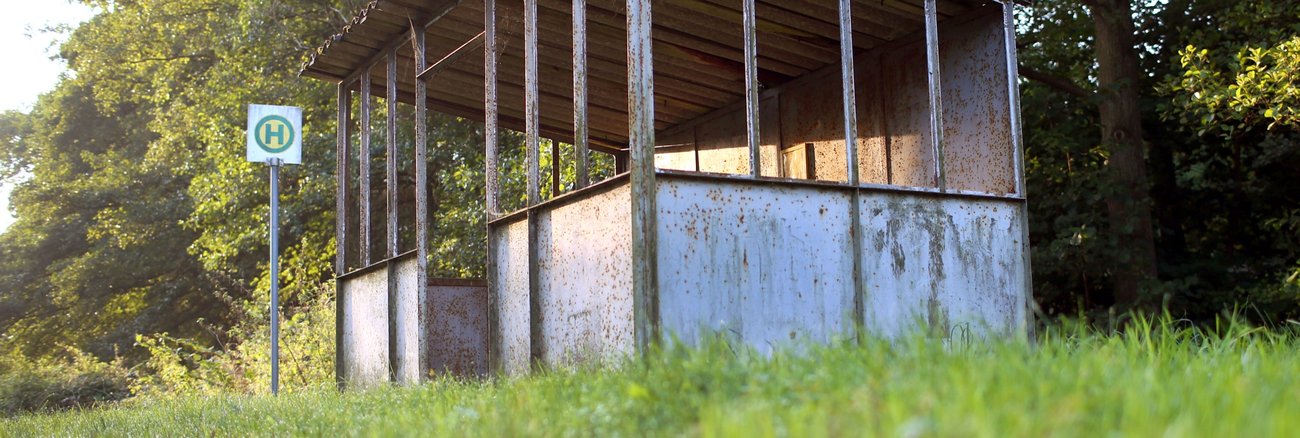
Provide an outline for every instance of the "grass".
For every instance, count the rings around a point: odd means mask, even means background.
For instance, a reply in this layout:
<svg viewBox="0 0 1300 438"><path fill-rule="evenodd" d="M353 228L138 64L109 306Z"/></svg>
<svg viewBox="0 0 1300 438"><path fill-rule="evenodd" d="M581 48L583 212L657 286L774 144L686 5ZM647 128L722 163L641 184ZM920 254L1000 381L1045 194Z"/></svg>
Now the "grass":
<svg viewBox="0 0 1300 438"><path fill-rule="evenodd" d="M284 394L278 398L229 394L138 400L102 409L22 416L0 424L0 435L360 435L585 436L596 435L801 436L883 435L888 436L1090 436L1119 434L1141 436L1284 436L1300 428L1300 337L1230 324L1209 330L1139 322L1126 333L1101 335L1080 329L1054 329L1042 335L1036 347L1014 342L958 346L921 338L895 342L842 343L769 357L733 349L717 341L696 349L670 348L610 369L552 370L527 377L475 382L442 380L416 388L390 388L344 393L323 389Z"/></svg>

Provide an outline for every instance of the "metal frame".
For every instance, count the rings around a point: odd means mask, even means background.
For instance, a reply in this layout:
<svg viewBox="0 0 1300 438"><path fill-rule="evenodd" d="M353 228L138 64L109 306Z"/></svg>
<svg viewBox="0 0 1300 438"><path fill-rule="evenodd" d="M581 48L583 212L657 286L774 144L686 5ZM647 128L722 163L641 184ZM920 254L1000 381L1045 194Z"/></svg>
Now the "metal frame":
<svg viewBox="0 0 1300 438"><path fill-rule="evenodd" d="M935 172L935 185L942 191L946 190L946 183L944 163L944 136L941 81L936 0L925 0L924 7L927 69L930 103L929 109L932 145L934 158Z"/></svg>
<svg viewBox="0 0 1300 438"><path fill-rule="evenodd" d="M1034 320L1037 306L1032 293L1032 270L1029 229L1029 214L1025 181L1024 146L1021 115L1018 64L1014 11L1016 5L1015 1L1002 1L1003 32L1005 44L1007 79L1007 90L1009 98L1009 120L1012 138L1016 196L1022 199L1021 212L1021 236L1023 247L1026 289L1024 295L1026 338L1032 342L1036 337Z"/></svg>
<svg viewBox="0 0 1300 438"><path fill-rule="evenodd" d="M852 272L854 292L852 301L853 305L852 312L854 323L861 328L865 323L864 310L866 295L862 258L863 232L861 224L860 212L861 197L857 140L858 136L854 60L854 50L852 38L852 5L850 0L840 0L839 4L842 94L843 106L843 118L848 184L853 187L850 209L850 230L853 266Z"/></svg>
<svg viewBox="0 0 1300 438"><path fill-rule="evenodd" d="M745 95L746 109L746 139L749 150L750 170L751 177L761 177L761 148L759 131L760 127L759 90L760 85L757 78L757 57L755 0L743 0L743 16L745 80L746 91Z"/></svg>
<svg viewBox="0 0 1300 438"><path fill-rule="evenodd" d="M495 0L484 0L484 30L431 65L426 58L425 35L428 26L410 28L409 40L415 50L415 147L416 246L420 302L426 298L429 242L428 181L427 82L453 63L482 46L484 53L484 128L486 204L489 243L494 238L492 223L505 217L528 216L531 357L536 365L545 357L540 314L537 210L551 204L542 200L540 182L540 140L544 132L541 125L539 66L539 0L524 0L524 106L527 177L527 208L504 217L500 207L498 74L500 57ZM406 40L401 34L338 86L337 270L340 281L347 276L351 234L347 215L353 198L348 187L353 154L350 135L352 87L360 94L360 147L357 152L359 205L358 256L363 271L397 259L400 251L397 156L398 50ZM830 184L852 190L850 235L853 248L853 318L861 327L867 294L862 257L864 239L860 211L863 190L884 189L922 194L1017 199L1023 203L1025 193L1023 148L1015 56L1014 1L1002 2L1015 169L1015 196L1004 196L946 189L942 92L939 52L937 0L924 0L925 42L935 188L908 188L862 183L859 169L858 118L852 0L838 0L840 71L847 184ZM655 148L655 101L651 0L626 0L628 145L619 167L626 169L632 204L632 289L636 351L641 352L661 338L659 304ZM371 118L372 68L386 60L387 135L386 150L387 226L385 260L371 263ZM587 0L572 0L573 136L576 151L574 191L591 186L589 171L587 32ZM757 35L757 0L742 0L742 19L745 91L743 100L750 171L743 179L768 183L762 172L760 99L767 95L759 81ZM500 371L497 303L501 297L489 295L489 361L494 370ZM552 141L552 200L561 199L559 145ZM394 288L390 286L390 357L396 357L393 318ZM419 366L423 371L429 346L421 332ZM421 327L434 317L421 306L419 312ZM1022 225L1025 253L1028 258L1027 223ZM488 270L490 276L497 267L489 249ZM337 352L340 368L346 353L341 344ZM1026 313L1032 311L1032 296L1027 292ZM892 170L887 167L887 179L892 182ZM396 370L390 367L390 378L396 378ZM1032 326L1032 313L1025 324Z"/></svg>
<svg viewBox="0 0 1300 438"><path fill-rule="evenodd" d="M652 43L652 13L650 0L627 0L627 35L629 160L632 210L632 233L633 295L635 342L638 351L644 353L650 344L658 342L660 321L658 312L657 259L656 187L654 157L655 136Z"/></svg>

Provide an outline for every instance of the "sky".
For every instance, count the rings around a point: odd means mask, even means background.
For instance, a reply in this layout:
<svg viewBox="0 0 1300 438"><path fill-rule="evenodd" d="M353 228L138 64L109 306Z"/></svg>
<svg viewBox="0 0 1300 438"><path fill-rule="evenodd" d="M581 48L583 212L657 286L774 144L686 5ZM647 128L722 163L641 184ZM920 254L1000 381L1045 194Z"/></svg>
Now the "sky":
<svg viewBox="0 0 1300 438"><path fill-rule="evenodd" d="M43 32L46 28L61 25L75 26L93 16L93 9L78 3L70 3L66 0L0 0L0 10L6 11L0 17L0 59L5 59L8 66L0 71L0 111L18 110L26 112L30 110L40 94L51 90L66 67L62 62L50 59L57 51L57 44L66 38L66 34ZM14 220L8 207L8 199L11 186L5 185L0 188L0 230L6 229Z"/></svg>

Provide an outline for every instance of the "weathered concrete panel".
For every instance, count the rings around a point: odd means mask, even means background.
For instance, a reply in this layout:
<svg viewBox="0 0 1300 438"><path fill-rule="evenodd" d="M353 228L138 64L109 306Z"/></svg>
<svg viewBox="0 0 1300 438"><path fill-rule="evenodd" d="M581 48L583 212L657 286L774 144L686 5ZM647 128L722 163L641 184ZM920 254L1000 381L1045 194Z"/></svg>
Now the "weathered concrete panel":
<svg viewBox="0 0 1300 438"><path fill-rule="evenodd" d="M388 270L380 268L370 272L340 280L338 287L344 310L341 326L340 347L343 352L343 376L348 387L370 387L389 380L388 284Z"/></svg>
<svg viewBox="0 0 1300 438"><path fill-rule="evenodd" d="M697 171L695 142L693 130L683 130L656 138L655 164L657 169L664 169L690 171Z"/></svg>
<svg viewBox="0 0 1300 438"><path fill-rule="evenodd" d="M941 28L940 53L942 64L945 139L944 164L947 186L952 189L1002 194L1014 193L1016 172L1009 119L1005 47L1001 17L994 5L990 11L967 22Z"/></svg>
<svg viewBox="0 0 1300 438"><path fill-rule="evenodd" d="M916 322L926 322L932 330L958 337L970 335L1010 335L1024 332L1026 283L1019 201L954 197L938 197L864 191L861 206L864 241L863 265L866 275L865 324L870 332L888 337L898 336L916 327Z"/></svg>
<svg viewBox="0 0 1300 438"><path fill-rule="evenodd" d="M528 226L526 218L520 217L517 221L506 224L493 224L494 236L490 243L496 271L489 274L491 292L497 299L499 342L498 350L501 357L492 359L501 361L500 369L507 374L521 374L530 368L530 300L528 257Z"/></svg>
<svg viewBox="0 0 1300 438"><path fill-rule="evenodd" d="M732 174L750 174L749 153L746 136L746 116L744 110L740 109L702 123L693 128L699 151L699 169L704 172ZM781 135L779 99L774 97L760 101L760 128L760 169L763 176L780 177L779 160L779 151Z"/></svg>
<svg viewBox="0 0 1300 438"><path fill-rule="evenodd" d="M634 344L631 257L631 211L630 190L626 184L539 212L538 225L540 310L544 361L549 364L562 364L606 360L631 354Z"/></svg>
<svg viewBox="0 0 1300 438"><path fill-rule="evenodd" d="M425 334L430 341L429 365L433 373L445 373L465 377L481 376L488 374L488 294L486 283L461 280L444 280L432 279L428 291L428 307L429 319Z"/></svg>
<svg viewBox="0 0 1300 438"><path fill-rule="evenodd" d="M811 340L824 342L852 327L852 254L849 236L849 191L809 186L794 186L661 176L658 199L660 312L664 329L689 343L708 333L719 333L765 350L784 344Z"/></svg>
<svg viewBox="0 0 1300 438"><path fill-rule="evenodd" d="M417 384L423 373L420 367L419 337L420 333L418 285L416 258L413 253L390 262L391 273L389 279L393 286L392 314L394 327L393 331L396 356L392 358L397 382L404 384Z"/></svg>

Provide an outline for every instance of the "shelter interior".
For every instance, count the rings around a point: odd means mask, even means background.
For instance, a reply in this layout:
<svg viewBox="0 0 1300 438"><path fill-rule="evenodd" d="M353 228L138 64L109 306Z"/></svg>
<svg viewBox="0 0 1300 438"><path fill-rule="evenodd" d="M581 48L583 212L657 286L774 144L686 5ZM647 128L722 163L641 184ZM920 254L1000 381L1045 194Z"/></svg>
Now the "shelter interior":
<svg viewBox="0 0 1300 438"><path fill-rule="evenodd" d="M781 224L818 210L794 199L828 191L846 210L840 218L801 226L823 228L846 255L843 276L848 321L871 326L872 310L872 250L863 248L872 218L862 211L873 192L891 207L916 197L939 206L937 215L957 225L930 234L966 232L964 219L945 209L986 208L994 213L967 219L1013 235L1013 249L963 261L980 269L1016 263L1010 274L989 276L1010 292L1004 331L1024 330L1028 279L1021 150L1012 16L1014 4L988 1L934 0L374 0L309 57L302 74L338 83L339 265L342 292L348 280L382 269L387 273L385 310L366 310L388 327L387 349L375 348L392 380L415 379L432 367L434 352L434 333L421 327L441 312L424 303L402 308L397 271L414 274L414 302L431 302L438 281L427 277L428 214L427 109L484 124L490 265L478 299L457 291L480 308L489 333L467 335L489 351L472 359L499 368L526 369L528 360L568 360L581 352L628 351L673 321L667 300L672 288L757 288L774 280L722 277L683 283L665 270L683 270L661 255L689 245L664 234L695 234L671 227L675 196L696 184L706 185L705 198L775 186L782 193L746 195L797 208L770 219ZM499 199L498 151L512 146L526 149L527 202L518 210L505 212ZM561 228L603 230L628 237L587 252L563 248ZM376 103L386 103L386 175L371 175L371 138ZM552 149L551 194L544 200L538 158L543 138L573 146L568 164ZM781 273L790 258L816 257L817 248L773 247L765 255L779 259L753 269ZM690 199L680 207L687 209L731 208L715 221L744 224L747 207ZM617 172L604 182L593 181L588 150L614 158ZM596 260L616 253L614 273L597 278L570 273L603 267ZM525 133L523 145L503 144L498 133L502 128ZM512 296L522 297L520 331L510 328ZM567 193L562 193L559 166L573 166L576 176ZM569 326L559 321L594 310L608 315ZM387 197L384 221L377 221L372 194ZM690 260L690 269L738 260L707 258ZM931 292L925 318L951 320L960 316L934 316L936 296ZM932 282L911 289L980 289ZM782 291L803 288L798 272L783 272L793 279ZM411 365L401 365L404 339L410 337ZM679 331L716 316L682 319ZM945 276L932 262L918 277ZM613 297L601 291L627 289L626 304ZM577 218L561 219L564 208L582 207ZM340 321L340 364L348 335ZM386 235L371 232L372 223L385 223ZM397 145L401 128L414 145ZM343 369L340 376L383 370ZM806 231L777 227L775 233L793 235ZM598 295L603 304L573 304ZM898 282L906 268L891 264Z"/></svg>

